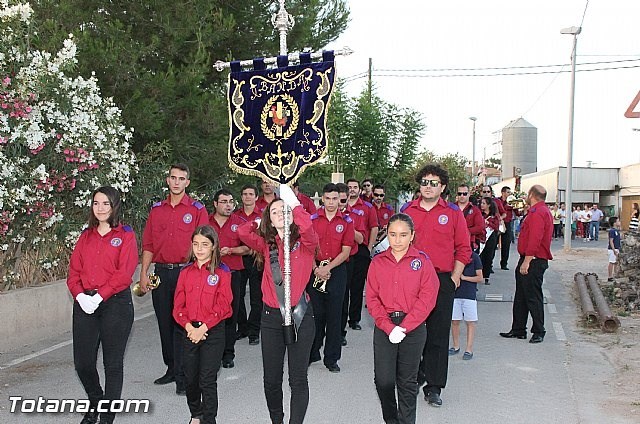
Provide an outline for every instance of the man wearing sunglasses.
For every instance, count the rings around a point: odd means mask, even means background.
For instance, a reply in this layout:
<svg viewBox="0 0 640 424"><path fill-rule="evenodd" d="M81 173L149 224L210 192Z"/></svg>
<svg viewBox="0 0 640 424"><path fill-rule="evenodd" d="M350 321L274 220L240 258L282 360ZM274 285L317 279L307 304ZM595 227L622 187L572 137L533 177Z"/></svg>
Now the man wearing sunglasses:
<svg viewBox="0 0 640 424"><path fill-rule="evenodd" d="M373 189L373 204L375 208L377 214L378 222L378 226L380 230L386 229L388 223L390 218L395 212L392 206L384 203L385 193L384 186L380 185L375 185Z"/></svg>
<svg viewBox="0 0 640 424"><path fill-rule="evenodd" d="M420 198L414 201L405 209L405 213L411 216L414 222L415 230L414 246L429 256L437 273L440 284L435 307L426 321L427 336L420 368L427 385L423 389L426 401L432 406L442 406L440 395L447 382L448 362L449 336L455 291L460 284L460 279L465 266L471 259L470 237L464 216L458 207L445 201L441 196L449 181L447 170L438 165L430 164L422 168L415 177L420 186Z"/></svg>
<svg viewBox="0 0 640 424"><path fill-rule="evenodd" d="M366 179L362 181L362 192L360 196L364 202L372 203L373 201L373 197L372 193L373 183L371 179Z"/></svg>
<svg viewBox="0 0 640 424"><path fill-rule="evenodd" d="M510 187L504 186L501 190L501 197L496 199L496 204L502 205L502 208L499 207L499 212L504 222L506 231L500 235L501 243L501 259L500 264L502 270L508 270L508 263L511 245L513 239L512 234L512 222L514 214L514 208L508 204L507 199L512 193Z"/></svg>
<svg viewBox="0 0 640 424"><path fill-rule="evenodd" d="M470 245L472 249L477 251L480 244L486 240L485 224L480 209L474 205L469 201L470 193L469 187L465 184L461 184L457 189L456 202L457 205L463 213L470 235Z"/></svg>

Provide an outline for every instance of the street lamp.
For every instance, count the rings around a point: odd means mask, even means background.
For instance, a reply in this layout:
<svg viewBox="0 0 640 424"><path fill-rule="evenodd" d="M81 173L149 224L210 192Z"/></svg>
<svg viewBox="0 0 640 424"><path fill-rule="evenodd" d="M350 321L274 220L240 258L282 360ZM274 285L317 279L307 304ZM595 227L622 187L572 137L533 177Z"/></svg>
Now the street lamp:
<svg viewBox="0 0 640 424"><path fill-rule="evenodd" d="M476 176L476 169L475 148L475 141L476 135L475 126L477 118L472 116L468 118L473 121L473 128L472 149L472 176L471 181L472 185L475 185L474 180Z"/></svg>
<svg viewBox="0 0 640 424"><path fill-rule="evenodd" d="M573 143L574 113L575 83L576 56L577 42L577 35L581 33L581 27L572 26L561 30L560 33L573 35L573 47L571 59L571 82L570 105L568 142L567 165L567 172L566 177L567 183L565 200L566 208L564 238L564 250L567 252L571 250L571 241L572 207L572 165Z"/></svg>

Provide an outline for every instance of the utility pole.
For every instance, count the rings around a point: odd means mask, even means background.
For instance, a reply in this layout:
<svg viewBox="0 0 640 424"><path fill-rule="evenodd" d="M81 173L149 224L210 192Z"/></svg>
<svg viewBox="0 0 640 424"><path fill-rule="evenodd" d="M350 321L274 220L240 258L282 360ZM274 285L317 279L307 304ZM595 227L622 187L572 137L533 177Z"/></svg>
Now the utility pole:
<svg viewBox="0 0 640 424"><path fill-rule="evenodd" d="M369 105L371 105L372 101L372 73L373 69L372 58L369 58L368 77L368 89Z"/></svg>

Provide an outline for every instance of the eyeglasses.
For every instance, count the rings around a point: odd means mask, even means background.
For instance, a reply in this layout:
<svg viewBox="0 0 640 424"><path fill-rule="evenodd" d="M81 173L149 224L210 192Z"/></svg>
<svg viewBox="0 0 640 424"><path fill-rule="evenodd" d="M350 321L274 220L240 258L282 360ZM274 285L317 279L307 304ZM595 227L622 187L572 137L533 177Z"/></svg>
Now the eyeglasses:
<svg viewBox="0 0 640 424"><path fill-rule="evenodd" d="M457 195L460 196L468 196L469 194L469 192L457 192Z"/></svg>
<svg viewBox="0 0 640 424"><path fill-rule="evenodd" d="M340 203L347 203L347 200L349 199L340 199Z"/></svg>
<svg viewBox="0 0 640 424"><path fill-rule="evenodd" d="M423 179L420 181L420 185L424 187L429 186L433 187L437 187L442 183L438 180L435 180Z"/></svg>
<svg viewBox="0 0 640 424"><path fill-rule="evenodd" d="M374 198L375 197L380 197L382 198L386 195L383 193L373 193Z"/></svg>
<svg viewBox="0 0 640 424"><path fill-rule="evenodd" d="M365 187L371 187L371 185L372 184L366 183L361 186Z"/></svg>
<svg viewBox="0 0 640 424"><path fill-rule="evenodd" d="M482 190L482 193L491 193L491 191L489 190Z"/></svg>

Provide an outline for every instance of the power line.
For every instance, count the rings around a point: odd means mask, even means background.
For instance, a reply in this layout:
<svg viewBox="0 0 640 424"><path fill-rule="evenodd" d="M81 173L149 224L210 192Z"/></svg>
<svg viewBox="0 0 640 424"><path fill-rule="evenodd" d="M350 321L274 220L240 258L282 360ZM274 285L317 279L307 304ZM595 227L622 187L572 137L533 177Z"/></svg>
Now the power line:
<svg viewBox="0 0 640 424"><path fill-rule="evenodd" d="M585 8L583 14L580 25L581 28L583 25L583 24L586 14L589 3L589 0L586 0Z"/></svg>

